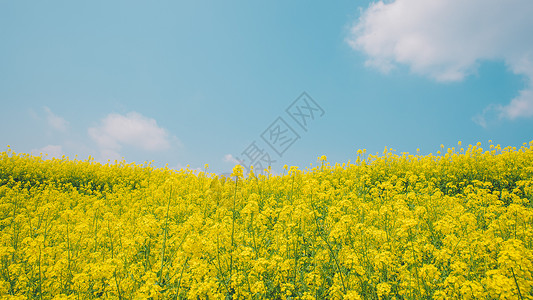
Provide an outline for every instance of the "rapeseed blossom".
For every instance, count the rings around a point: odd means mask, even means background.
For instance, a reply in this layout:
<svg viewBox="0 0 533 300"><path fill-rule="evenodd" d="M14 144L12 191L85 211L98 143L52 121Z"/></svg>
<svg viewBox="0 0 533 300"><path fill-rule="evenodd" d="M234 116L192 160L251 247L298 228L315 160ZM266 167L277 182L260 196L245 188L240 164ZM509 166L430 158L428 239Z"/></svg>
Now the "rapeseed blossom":
<svg viewBox="0 0 533 300"><path fill-rule="evenodd" d="M438 155L396 155L390 147L375 156L358 149L356 163L330 164L325 155L318 158L318 165L302 169L286 166L283 175L244 174L243 166L236 166L230 178L208 173L208 164L202 172L186 169L153 168L151 163L138 164L122 162L101 164L91 160L50 159L15 153L9 150L0 154L0 298L5 299L420 299L533 299L533 141L518 149L493 145L490 140L489 150L483 150L480 144L440 150Z"/></svg>

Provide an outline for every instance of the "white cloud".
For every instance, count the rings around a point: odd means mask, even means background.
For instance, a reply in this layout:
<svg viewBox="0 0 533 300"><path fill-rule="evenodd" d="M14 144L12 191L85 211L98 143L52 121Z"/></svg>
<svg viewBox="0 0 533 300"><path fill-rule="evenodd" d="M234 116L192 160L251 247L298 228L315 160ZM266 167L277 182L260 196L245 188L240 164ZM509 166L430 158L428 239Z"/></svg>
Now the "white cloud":
<svg viewBox="0 0 533 300"><path fill-rule="evenodd" d="M512 119L519 117L533 117L533 92L532 88L527 90L522 90L519 96L515 98L507 105L500 108L501 114L503 116Z"/></svg>
<svg viewBox="0 0 533 300"><path fill-rule="evenodd" d="M34 149L30 152L34 155L38 155L43 154L43 156L47 155L47 158L60 158L64 155L63 150L61 145L48 145L46 146L38 149Z"/></svg>
<svg viewBox="0 0 533 300"><path fill-rule="evenodd" d="M118 162L122 161L124 158L124 157L114 150L110 149L101 149L100 154L101 159L102 157L102 162L105 162L105 160L109 160L110 162L114 162L115 160Z"/></svg>
<svg viewBox="0 0 533 300"><path fill-rule="evenodd" d="M169 134L166 129L159 127L156 120L147 117L135 112L131 112L125 115L115 114L110 114L102 120L99 125L88 129L89 136L99 145L103 158L112 160L117 159L122 159L118 151L125 147L130 147L148 151L155 151L166 150L170 148Z"/></svg>
<svg viewBox="0 0 533 300"><path fill-rule="evenodd" d="M240 161L237 159L231 154L226 154L223 159L224 162L227 162L236 164L240 164Z"/></svg>
<svg viewBox="0 0 533 300"><path fill-rule="evenodd" d="M501 115L502 106L500 105L491 104L484 108L482 112L472 117L472 121L480 126L484 128L488 128L488 122L492 122L493 120L497 120L502 118Z"/></svg>
<svg viewBox="0 0 533 300"><path fill-rule="evenodd" d="M48 125L54 129L62 132L66 132L69 124L66 120L54 114L48 107L44 107L45 115L46 113L46 118Z"/></svg>
<svg viewBox="0 0 533 300"><path fill-rule="evenodd" d="M392 1L373 3L366 9L353 27L347 41L352 48L362 51L368 55L367 65L375 67L384 72L388 72L398 64L407 65L415 73L429 76L438 81L458 81L475 72L479 63L487 60L504 61L511 71L527 78L527 85L520 95L505 106L489 106L488 110L497 110L499 118L513 119L533 116L533 35L530 30L533 26L533 0L431 0L396 0Z"/></svg>

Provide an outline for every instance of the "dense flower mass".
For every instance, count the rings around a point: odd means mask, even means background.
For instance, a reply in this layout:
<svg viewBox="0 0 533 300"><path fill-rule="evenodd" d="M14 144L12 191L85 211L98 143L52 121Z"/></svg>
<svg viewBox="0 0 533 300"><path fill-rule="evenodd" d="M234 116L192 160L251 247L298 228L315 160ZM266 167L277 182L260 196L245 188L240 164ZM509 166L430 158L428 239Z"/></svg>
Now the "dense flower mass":
<svg viewBox="0 0 533 300"><path fill-rule="evenodd" d="M0 296L5 299L418 299L533 299L533 146L532 142L518 149L490 145L486 151L478 145L425 156L386 151L378 156L359 151L356 162L330 165L325 156L320 157L316 167L303 170L288 166L284 175L243 175L241 166L236 167L231 178L203 172L152 167L148 162L141 165L121 163L103 165L92 160L45 159L10 151L0 153Z"/></svg>

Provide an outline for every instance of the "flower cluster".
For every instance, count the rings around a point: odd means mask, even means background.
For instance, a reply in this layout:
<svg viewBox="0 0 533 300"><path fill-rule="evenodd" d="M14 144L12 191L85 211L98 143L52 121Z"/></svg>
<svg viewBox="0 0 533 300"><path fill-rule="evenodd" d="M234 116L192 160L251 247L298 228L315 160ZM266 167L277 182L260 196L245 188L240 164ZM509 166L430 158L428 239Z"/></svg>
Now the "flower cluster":
<svg viewBox="0 0 533 300"><path fill-rule="evenodd" d="M518 149L490 145L486 151L478 145L426 155L395 154L390 148L378 155L368 155L359 150L356 162L332 165L321 155L317 167L302 169L291 166L284 175L244 175L239 165L230 177L186 169L178 170L126 163L101 164L91 160L45 159L10 151L0 153L0 296L4 299L262 299L533 299L533 146L533 142Z"/></svg>

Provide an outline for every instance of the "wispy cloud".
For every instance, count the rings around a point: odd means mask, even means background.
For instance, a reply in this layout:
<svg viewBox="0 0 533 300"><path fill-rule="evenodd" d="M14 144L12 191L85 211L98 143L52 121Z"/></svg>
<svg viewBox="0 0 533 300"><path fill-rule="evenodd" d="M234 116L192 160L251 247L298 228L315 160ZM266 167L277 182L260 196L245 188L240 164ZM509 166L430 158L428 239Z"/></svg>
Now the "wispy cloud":
<svg viewBox="0 0 533 300"><path fill-rule="evenodd" d="M55 130L61 131L62 132L66 132L68 128L69 122L68 122L63 118L58 116L52 112L50 108L45 106L44 111L46 116L46 120L48 125Z"/></svg>
<svg viewBox="0 0 533 300"><path fill-rule="evenodd" d="M99 125L88 129L88 133L92 140L96 142L101 150L101 154L107 159L116 159L120 157L119 151L124 147L131 147L137 149L148 151L157 151L166 150L171 148L170 137L166 129L160 127L154 119L148 118L136 112L131 112L125 115L117 114L110 114L100 121Z"/></svg>
<svg viewBox="0 0 533 300"><path fill-rule="evenodd" d="M515 119L519 117L533 117L533 89L528 89L520 91L520 95L512 100L509 104L500 108L500 115L507 118L511 119Z"/></svg>
<svg viewBox="0 0 533 300"><path fill-rule="evenodd" d="M414 73L426 75L438 81L458 81L475 72L480 62L487 60L504 61L511 71L527 78L527 85L517 98L511 100L507 105L501 106L489 105L485 112L476 117L479 125L486 124L483 114L493 111L498 118L512 120L522 117L533 117L533 36L530 31L533 26L533 2L529 0L514 0L510 1L492 0L472 0L468 1L456 0L397 0L373 3L365 10L351 29L351 33L347 40L350 46L369 55L366 64L385 72L392 70L398 64L408 65Z"/></svg>
<svg viewBox="0 0 533 300"><path fill-rule="evenodd" d="M30 150L33 155L38 155L42 154L43 156L47 156L47 158L60 158L64 155L62 146L60 145L47 145L47 146L37 149Z"/></svg>
<svg viewBox="0 0 533 300"><path fill-rule="evenodd" d="M223 159L224 163L225 162L236 164L240 164L240 161L235 158L232 154L226 154Z"/></svg>

